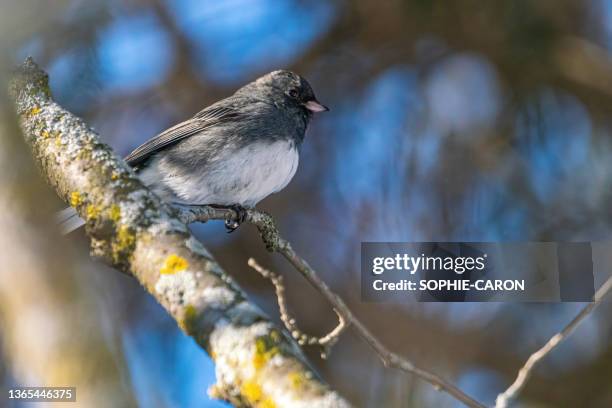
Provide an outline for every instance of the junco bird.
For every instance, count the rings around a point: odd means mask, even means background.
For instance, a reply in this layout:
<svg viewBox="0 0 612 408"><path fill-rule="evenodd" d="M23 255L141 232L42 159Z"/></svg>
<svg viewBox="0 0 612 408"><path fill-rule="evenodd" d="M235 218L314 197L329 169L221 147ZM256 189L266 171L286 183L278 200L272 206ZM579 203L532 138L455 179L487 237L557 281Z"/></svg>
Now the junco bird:
<svg viewBox="0 0 612 408"><path fill-rule="evenodd" d="M169 202L186 205L213 205L233 208L239 215L238 220L227 220L226 226L230 232L237 228L244 216L245 209L251 208L267 196L284 188L294 176L298 165L300 148L309 122L313 113L327 111L327 107L318 102L310 85L304 78L290 71L278 70L263 76L241 88L232 95L200 111L193 117L166 130L140 146L126 157L127 163L134 168L141 180L161 198ZM84 224L70 207L63 211L59 218L62 229L66 234Z"/></svg>

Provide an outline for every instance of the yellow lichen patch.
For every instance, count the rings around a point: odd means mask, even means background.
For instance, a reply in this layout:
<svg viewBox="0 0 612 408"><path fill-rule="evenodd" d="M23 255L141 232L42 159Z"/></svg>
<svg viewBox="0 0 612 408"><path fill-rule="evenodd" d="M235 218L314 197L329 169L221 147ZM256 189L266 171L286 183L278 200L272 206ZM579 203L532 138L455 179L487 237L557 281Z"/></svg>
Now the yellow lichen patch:
<svg viewBox="0 0 612 408"><path fill-rule="evenodd" d="M190 304L186 306L184 312L184 319L187 320L192 320L196 317L197 311L193 305Z"/></svg>
<svg viewBox="0 0 612 408"><path fill-rule="evenodd" d="M83 199L80 193L76 191L73 191L70 196L70 204L72 207L76 207L82 204L83 203Z"/></svg>
<svg viewBox="0 0 612 408"><path fill-rule="evenodd" d="M128 251L131 250L135 242L135 237L132 231L128 226L122 225L118 229L116 238L112 245L113 253L113 257L116 262L118 262L123 254Z"/></svg>
<svg viewBox="0 0 612 408"><path fill-rule="evenodd" d="M269 334L258 337L255 342L255 348L252 360L253 367L255 368L255 372L250 380L244 382L241 386L241 393L248 401L251 405L260 408L276 408L276 404L271 398L264 396L260 385L257 379L261 369L265 366L267 362L280 352L278 344L281 339L280 332L273 330Z"/></svg>
<svg viewBox="0 0 612 408"><path fill-rule="evenodd" d="M267 348L266 342L264 337L260 337L256 339L256 353L257 353L261 354L265 352Z"/></svg>
<svg viewBox="0 0 612 408"><path fill-rule="evenodd" d="M193 305L189 304L184 308L183 314L183 318L180 322L180 327L185 331L188 333L190 332L190 328L197 316L197 311L196 309Z"/></svg>
<svg viewBox="0 0 612 408"><path fill-rule="evenodd" d="M113 204L110 209L109 212L109 216L112 221L117 222L121 219L121 210L119 206L115 204Z"/></svg>
<svg viewBox="0 0 612 408"><path fill-rule="evenodd" d="M252 364L257 370L262 368L271 358L280 352L277 346L275 345L278 341L270 336L262 336L257 338L255 346L256 350L253 356Z"/></svg>
<svg viewBox="0 0 612 408"><path fill-rule="evenodd" d="M271 329L270 336L271 340L277 343L281 340L281 336L279 332L278 331L273 329L272 331Z"/></svg>
<svg viewBox="0 0 612 408"><path fill-rule="evenodd" d="M264 396L263 391L261 387L257 382L253 381L247 381L242 384L241 389L241 393L244 398L248 401L250 405L259 408L276 408L275 402L270 398Z"/></svg>
<svg viewBox="0 0 612 408"><path fill-rule="evenodd" d="M95 206L92 204L88 204L87 208L86 209L86 218L89 219L95 219L99 217L100 213L100 209Z"/></svg>
<svg viewBox="0 0 612 408"><path fill-rule="evenodd" d="M181 271L185 270L189 265L187 260L175 254L170 254L166 259L160 271L161 274L174 274Z"/></svg>
<svg viewBox="0 0 612 408"><path fill-rule="evenodd" d="M260 369L265 366L265 364L268 360L267 356L257 353L253 356L252 362L255 369Z"/></svg>
<svg viewBox="0 0 612 408"><path fill-rule="evenodd" d="M268 398L266 398L257 405L258 408L276 408L276 405L272 399Z"/></svg>
<svg viewBox="0 0 612 408"><path fill-rule="evenodd" d="M58 131L52 131L44 130L41 132L41 136L44 138L56 138L60 136L62 132ZM56 142L57 144L57 141Z"/></svg>
<svg viewBox="0 0 612 408"><path fill-rule="evenodd" d="M262 396L262 390L260 386L256 382L252 381L247 381L242 384L241 389L241 393L252 405L257 404L261 400Z"/></svg>
<svg viewBox="0 0 612 408"><path fill-rule="evenodd" d="M288 377L290 381L293 388L298 389L302 387L306 380L305 376L301 373L296 371L289 373Z"/></svg>
<svg viewBox="0 0 612 408"><path fill-rule="evenodd" d="M129 227L122 225L119 229L117 237L117 240L121 247L125 248L130 246L134 243L135 239L134 235L131 232Z"/></svg>

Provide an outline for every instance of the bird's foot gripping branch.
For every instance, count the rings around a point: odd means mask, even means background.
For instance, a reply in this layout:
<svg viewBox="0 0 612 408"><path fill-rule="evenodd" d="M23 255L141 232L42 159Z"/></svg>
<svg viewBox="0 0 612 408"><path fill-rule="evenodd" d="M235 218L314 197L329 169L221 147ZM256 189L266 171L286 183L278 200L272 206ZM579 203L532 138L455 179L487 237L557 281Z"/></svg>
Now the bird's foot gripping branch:
<svg viewBox="0 0 612 408"><path fill-rule="evenodd" d="M269 407L303 406L314 407L348 407L349 403L320 380L306 363L298 345L273 324L258 308L247 301L243 293L200 243L196 240L170 207L162 202L144 186L123 161L112 152L85 123L52 100L46 74L29 58L16 73L10 87L26 142L30 147L43 175L55 189L60 197L74 207L87 223L87 233L91 240L93 252L116 268L132 275L160 302L181 328L209 353L215 362L217 382L210 393L240 407L264 406Z"/></svg>

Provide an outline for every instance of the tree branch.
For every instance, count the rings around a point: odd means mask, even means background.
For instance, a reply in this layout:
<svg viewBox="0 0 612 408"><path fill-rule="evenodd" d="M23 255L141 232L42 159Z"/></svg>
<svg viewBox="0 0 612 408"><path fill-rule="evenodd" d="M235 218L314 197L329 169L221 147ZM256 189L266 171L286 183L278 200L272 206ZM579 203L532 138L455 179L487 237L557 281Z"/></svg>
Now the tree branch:
<svg viewBox="0 0 612 408"><path fill-rule="evenodd" d="M458 388L430 371L417 366L409 360L389 351L357 318L339 296L332 291L303 258L296 253L289 242L281 237L272 217L266 213L248 209L245 221L255 225L258 229L264 243L269 251L279 253L315 287L326 299L347 325L353 326L357 333L378 355L386 366L393 367L406 372L414 374L433 385L435 389L446 392L469 407L478 408L485 408L482 404L466 394ZM222 209L205 206L189 206L177 208L180 213L179 217L184 223L203 222L211 220L224 220L236 217L235 211L228 209Z"/></svg>
<svg viewBox="0 0 612 408"><path fill-rule="evenodd" d="M379 356L385 365L415 374L431 384L438 390L443 390L470 407L484 407L480 403L459 389L428 370L417 367L410 361L388 350L380 342L352 313L344 303L317 275L307 262L297 255L288 241L281 237L270 215L256 210L247 210L246 222L252 223L257 227L268 250L280 253L327 299L341 318L345 321L346 325L352 325L360 336ZM520 370L516 379L512 385L497 397L495 408L506 408L511 400L516 397L527 381L535 365L573 332L583 319L587 317L599 304L606 295L612 291L612 278L609 278L597 291L594 296L593 302L584 307L572 321L560 332L551 338L542 348L531 355L525 364ZM228 209L221 209L204 206L194 206L179 209L180 213L179 217L186 223L199 222L206 222L210 220L224 220L236 217L235 211Z"/></svg>
<svg viewBox="0 0 612 408"><path fill-rule="evenodd" d="M495 408L504 408L508 407L509 402L514 399L518 395L525 385L531 374L535 366L573 332L584 319L600 304L602 300L612 289L612 276L597 290L593 298L593 302L587 305L558 333L553 336L545 345L530 356L524 365L519 371L517 377L508 389L497 396Z"/></svg>
<svg viewBox="0 0 612 408"><path fill-rule="evenodd" d="M217 383L210 392L213 396L224 399L238 407L273 406L348 407L349 403L323 383L307 365L299 347L267 318L258 308L247 301L244 294L207 251L189 232L188 228L176 218L176 213L142 185L125 163L112 152L84 122L59 106L51 99L47 75L29 58L18 71L10 86L11 95L15 101L25 139L30 146L43 175L55 189L60 197L71 204L87 222L86 231L91 240L92 252L117 269L133 275L164 307L184 331L209 352L215 363Z"/></svg>
<svg viewBox="0 0 612 408"><path fill-rule="evenodd" d="M300 330L294 318L289 315L284 294L285 289L282 280L282 276L259 265L253 258L249 258L248 265L263 276L271 281L275 288L280 313L280 317L287 330L300 345L317 345L321 347L321 358L326 359L332 347L336 342L343 331L348 327L342 315L335 311L339 319L339 323L332 331L321 337L308 335Z"/></svg>

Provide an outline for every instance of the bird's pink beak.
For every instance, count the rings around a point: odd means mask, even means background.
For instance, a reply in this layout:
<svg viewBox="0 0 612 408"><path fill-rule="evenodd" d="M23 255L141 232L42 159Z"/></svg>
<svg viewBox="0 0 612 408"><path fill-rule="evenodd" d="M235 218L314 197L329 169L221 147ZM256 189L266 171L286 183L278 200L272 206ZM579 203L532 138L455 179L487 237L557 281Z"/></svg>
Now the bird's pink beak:
<svg viewBox="0 0 612 408"><path fill-rule="evenodd" d="M329 111L329 108L319 103L319 102L315 100L311 100L305 103L304 102L304 106L310 111L315 113Z"/></svg>

